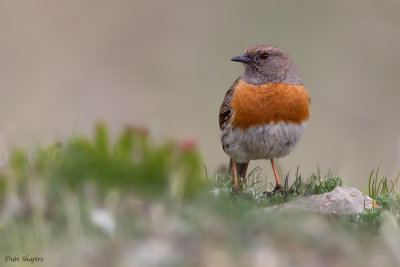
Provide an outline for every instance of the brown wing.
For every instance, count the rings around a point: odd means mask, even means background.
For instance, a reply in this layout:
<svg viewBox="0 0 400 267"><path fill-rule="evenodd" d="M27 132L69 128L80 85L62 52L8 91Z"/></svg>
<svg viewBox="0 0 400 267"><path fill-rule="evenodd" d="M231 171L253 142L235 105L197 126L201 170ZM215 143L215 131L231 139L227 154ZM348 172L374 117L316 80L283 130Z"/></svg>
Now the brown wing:
<svg viewBox="0 0 400 267"><path fill-rule="evenodd" d="M236 79L236 80L232 85L227 92L223 101L220 108L219 117L219 125L221 130L223 130L226 126L230 119L233 113L233 111L230 105L230 103L232 99L235 88L241 77L240 77Z"/></svg>

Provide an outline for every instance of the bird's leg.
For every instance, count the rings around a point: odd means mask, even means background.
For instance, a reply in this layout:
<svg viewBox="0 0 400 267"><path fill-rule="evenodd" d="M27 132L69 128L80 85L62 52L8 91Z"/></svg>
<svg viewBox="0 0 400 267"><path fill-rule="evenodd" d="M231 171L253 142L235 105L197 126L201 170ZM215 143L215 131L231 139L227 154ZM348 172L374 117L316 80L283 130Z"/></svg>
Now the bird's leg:
<svg viewBox="0 0 400 267"><path fill-rule="evenodd" d="M270 160L271 162L274 174L276 183L276 185L273 191L275 192L281 189L282 187L280 183L279 177L278 177L276 169L274 162L275 161L271 158Z"/></svg>
<svg viewBox="0 0 400 267"><path fill-rule="evenodd" d="M236 163L234 159L232 158L231 157L232 165L233 173L234 185L233 185L236 190L238 188L237 179L237 174Z"/></svg>

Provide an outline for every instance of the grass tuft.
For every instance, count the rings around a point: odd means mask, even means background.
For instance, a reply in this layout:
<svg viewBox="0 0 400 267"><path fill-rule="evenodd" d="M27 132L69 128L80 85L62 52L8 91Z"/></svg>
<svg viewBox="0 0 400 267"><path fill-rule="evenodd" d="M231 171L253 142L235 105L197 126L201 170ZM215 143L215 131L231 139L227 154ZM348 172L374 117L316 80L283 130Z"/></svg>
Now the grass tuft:
<svg viewBox="0 0 400 267"><path fill-rule="evenodd" d="M335 177L328 171L326 175L322 175L319 166L316 172L311 174L306 180L303 180L298 167L294 177L294 181L290 184L290 174L287 175L281 189L277 191L265 191L268 186L267 180L261 177L262 168L256 167L250 171L246 179L240 179L239 184L240 191L239 195L243 197L254 201L264 206L267 205L273 205L283 203L299 197L310 196L308 195L328 193L338 186L342 186L342 181L339 177ZM230 192L235 193L232 186L233 182L233 179L231 175L226 173L216 173L215 188L223 189Z"/></svg>
<svg viewBox="0 0 400 267"><path fill-rule="evenodd" d="M368 189L369 195L373 200L372 201L373 206L372 209L366 209L361 215L360 219L362 223L368 223L372 225L376 228L382 223L382 212L384 211L388 212L393 215L396 219L396 223L399 227L400 223L400 193L398 188L398 184L400 176L400 172L394 180L389 180L385 177L379 177L379 166L376 170L372 170L369 177Z"/></svg>
<svg viewBox="0 0 400 267"><path fill-rule="evenodd" d="M378 167L375 172L375 169L372 170L369 177L369 182L368 186L369 190L369 196L374 199L376 199L379 194L383 195L398 192L397 186L399 181L400 175L400 171L399 173L395 179L393 180L387 181L389 180L385 177L379 177L379 172L380 168Z"/></svg>

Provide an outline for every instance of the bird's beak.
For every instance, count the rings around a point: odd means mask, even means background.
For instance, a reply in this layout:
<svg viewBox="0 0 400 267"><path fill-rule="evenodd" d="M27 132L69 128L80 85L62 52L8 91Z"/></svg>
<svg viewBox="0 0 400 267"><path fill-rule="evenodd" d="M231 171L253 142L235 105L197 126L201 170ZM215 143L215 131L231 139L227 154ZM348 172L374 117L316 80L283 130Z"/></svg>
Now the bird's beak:
<svg viewBox="0 0 400 267"><path fill-rule="evenodd" d="M252 62L252 59L251 59L245 54L238 56L232 58L231 61L241 62L244 63L248 63Z"/></svg>

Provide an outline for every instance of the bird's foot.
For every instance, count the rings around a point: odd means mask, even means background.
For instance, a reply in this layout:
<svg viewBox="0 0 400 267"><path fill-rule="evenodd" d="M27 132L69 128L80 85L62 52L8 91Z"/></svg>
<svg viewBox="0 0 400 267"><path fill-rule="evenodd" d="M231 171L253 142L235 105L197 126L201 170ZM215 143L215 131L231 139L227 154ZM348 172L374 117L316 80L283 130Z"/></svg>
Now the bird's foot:
<svg viewBox="0 0 400 267"><path fill-rule="evenodd" d="M241 188L237 183L235 186L234 184L232 188L234 193L235 192L237 194L239 194L241 192Z"/></svg>
<svg viewBox="0 0 400 267"><path fill-rule="evenodd" d="M274 193L282 191L283 187L279 184L277 184L272 192Z"/></svg>

